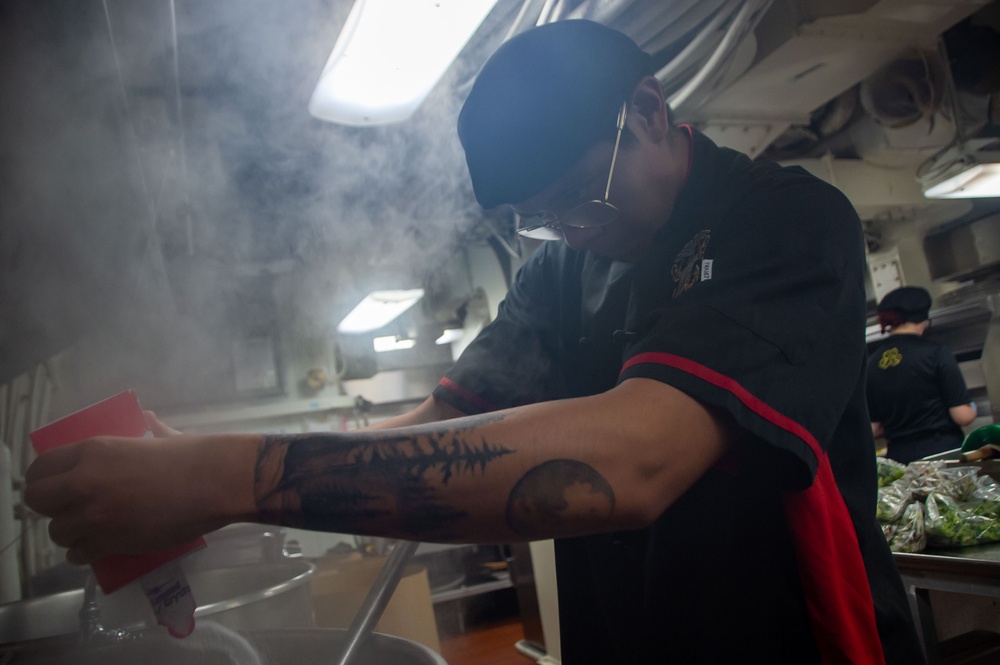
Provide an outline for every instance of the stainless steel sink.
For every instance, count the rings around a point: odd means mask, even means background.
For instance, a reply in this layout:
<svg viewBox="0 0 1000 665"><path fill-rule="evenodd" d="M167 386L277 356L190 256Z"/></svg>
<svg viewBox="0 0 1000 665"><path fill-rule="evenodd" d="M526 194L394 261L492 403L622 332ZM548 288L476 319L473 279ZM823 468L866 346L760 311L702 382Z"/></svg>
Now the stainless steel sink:
<svg viewBox="0 0 1000 665"><path fill-rule="evenodd" d="M78 614L83 604L83 589L77 589L23 601L0 605L0 644L3 644L78 633L80 626Z"/></svg>
<svg viewBox="0 0 1000 665"><path fill-rule="evenodd" d="M196 619L207 619L233 630L250 630L258 628L287 628L310 627L314 625L308 582L316 568L303 560L290 559L282 562L243 565L212 570L193 571L187 575L197 604ZM79 612L83 603L83 588L32 599L0 605L0 645L64 636L76 636L80 631ZM156 624L147 600L137 585L130 585L108 596L97 594L101 625L107 629L141 630Z"/></svg>
<svg viewBox="0 0 1000 665"><path fill-rule="evenodd" d="M177 640L160 633L150 633L134 641L119 644L98 646L63 643L20 645L0 649L0 661L7 665L135 665L259 665L329 665L338 656L346 630L321 628L264 630L230 633L228 629L210 630L206 638L199 634L209 628L207 621L188 638ZM427 647L406 639L375 633L366 642L352 665L447 665L446 661Z"/></svg>

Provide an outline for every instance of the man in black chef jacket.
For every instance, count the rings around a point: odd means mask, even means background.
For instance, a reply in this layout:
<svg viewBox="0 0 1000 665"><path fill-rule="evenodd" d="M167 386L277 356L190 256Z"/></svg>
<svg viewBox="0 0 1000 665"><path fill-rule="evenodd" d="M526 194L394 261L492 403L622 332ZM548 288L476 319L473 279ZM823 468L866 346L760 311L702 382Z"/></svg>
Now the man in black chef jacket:
<svg viewBox="0 0 1000 665"><path fill-rule="evenodd" d="M234 435L146 441L100 439L46 453L29 470L28 504L53 518L51 532L73 561L86 562L110 553L161 547L233 521L258 521L334 531L449 542L508 542L555 537L564 665L636 663L920 663L922 659L898 574L875 518L876 486L873 444L865 406L865 263L859 219L842 193L798 169L785 169L720 148L691 127L673 125L648 56L624 35L587 21L564 21L530 30L507 41L484 65L457 121L476 197L485 208L512 204L525 234L560 238L542 245L519 272L497 315L420 407L371 431L291 436ZM183 493L164 479L173 472L184 476Z"/></svg>
<svg viewBox="0 0 1000 665"><path fill-rule="evenodd" d="M904 286L887 293L877 307L879 323L891 334L871 351L868 366L867 397L873 433L887 437L887 457L905 464L930 455L960 448L964 439L963 427L972 423L976 416L975 404L970 399L963 375L952 352L947 346L923 336L930 324L929 315L932 300L928 291L922 287Z"/></svg>

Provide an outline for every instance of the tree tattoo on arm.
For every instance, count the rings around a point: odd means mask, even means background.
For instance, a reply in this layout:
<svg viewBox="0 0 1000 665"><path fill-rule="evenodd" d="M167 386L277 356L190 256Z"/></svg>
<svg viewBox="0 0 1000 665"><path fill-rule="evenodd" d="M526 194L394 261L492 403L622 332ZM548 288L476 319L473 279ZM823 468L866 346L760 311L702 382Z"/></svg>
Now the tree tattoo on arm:
<svg viewBox="0 0 1000 665"><path fill-rule="evenodd" d="M437 428L339 434L334 433L265 436L259 446L255 474L255 496L260 517L265 521L308 529L361 534L396 534L416 540L464 541L459 525L470 513L446 498L445 488L458 474L485 474L492 463L517 451L488 441L475 431L479 425L504 417L496 413L463 425L444 424ZM528 470L514 485L507 499L504 517L511 531L529 540L571 534L582 521L592 525L608 525L615 509L615 495L608 481L588 464L569 459L554 459L543 462Z"/></svg>
<svg viewBox="0 0 1000 665"><path fill-rule="evenodd" d="M310 529L356 533L383 533L394 524L408 536L426 540L455 540L454 526L469 514L460 507L446 502L441 491L457 474L476 473L485 474L490 463L515 451L492 443L475 434L476 426L503 417L492 415L463 426L445 425L432 430L355 433L351 435L331 434L277 435L264 437L258 449L255 477L255 496L261 517L268 521Z"/></svg>

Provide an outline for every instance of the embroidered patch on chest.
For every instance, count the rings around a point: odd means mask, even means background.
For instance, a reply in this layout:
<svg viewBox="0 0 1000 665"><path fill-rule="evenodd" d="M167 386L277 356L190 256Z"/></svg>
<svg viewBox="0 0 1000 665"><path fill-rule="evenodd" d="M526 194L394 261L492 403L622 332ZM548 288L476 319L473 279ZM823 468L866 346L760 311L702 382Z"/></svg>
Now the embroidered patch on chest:
<svg viewBox="0 0 1000 665"><path fill-rule="evenodd" d="M677 297L689 289L699 281L706 281L712 279L713 260L704 258L711 235L710 230L700 230L684 247L675 258L672 268L672 276L674 284L673 297Z"/></svg>

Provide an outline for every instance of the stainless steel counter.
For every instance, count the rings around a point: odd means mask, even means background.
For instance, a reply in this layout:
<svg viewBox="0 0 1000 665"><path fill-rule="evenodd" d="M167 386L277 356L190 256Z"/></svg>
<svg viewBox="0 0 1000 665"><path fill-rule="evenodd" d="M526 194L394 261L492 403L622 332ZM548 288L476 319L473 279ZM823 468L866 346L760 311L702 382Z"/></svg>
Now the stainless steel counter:
<svg viewBox="0 0 1000 665"><path fill-rule="evenodd" d="M925 651L929 665L938 665L943 661L938 638L939 631L931 600L931 591L944 592L982 598L992 605L1000 598L1000 543L972 547L930 550L922 553L894 553L894 559L903 578L910 604Z"/></svg>

